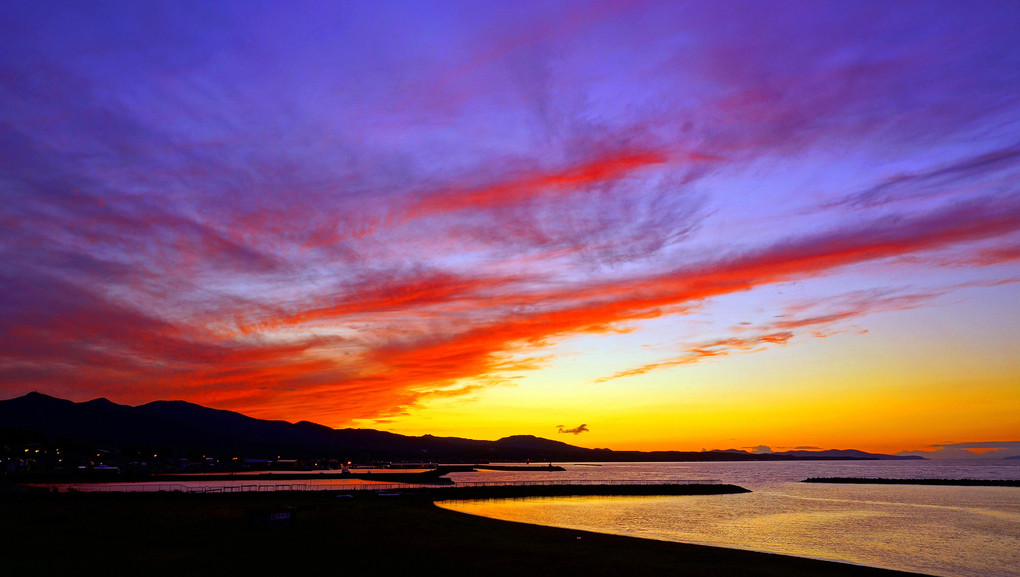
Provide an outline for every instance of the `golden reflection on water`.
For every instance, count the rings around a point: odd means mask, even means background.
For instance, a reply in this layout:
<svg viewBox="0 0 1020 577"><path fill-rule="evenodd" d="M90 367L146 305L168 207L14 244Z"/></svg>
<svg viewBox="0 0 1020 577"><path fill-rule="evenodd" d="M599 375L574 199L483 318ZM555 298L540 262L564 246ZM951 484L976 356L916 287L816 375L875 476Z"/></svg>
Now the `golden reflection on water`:
<svg viewBox="0 0 1020 577"><path fill-rule="evenodd" d="M657 539L780 553L956 577L1017 577L1020 573L1020 490L1011 488L822 485L786 484L747 494L707 496L654 497L577 497L443 502L440 506L467 513L506 520Z"/></svg>

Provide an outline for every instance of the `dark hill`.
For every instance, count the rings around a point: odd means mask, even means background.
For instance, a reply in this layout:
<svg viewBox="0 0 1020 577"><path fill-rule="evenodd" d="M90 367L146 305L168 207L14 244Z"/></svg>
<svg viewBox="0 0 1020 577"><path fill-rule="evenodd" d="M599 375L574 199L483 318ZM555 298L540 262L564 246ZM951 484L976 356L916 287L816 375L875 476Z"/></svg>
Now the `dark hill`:
<svg viewBox="0 0 1020 577"><path fill-rule="evenodd" d="M257 419L229 411L213 409L182 401L157 401L135 407L117 404L105 399L76 403L38 393L30 393L25 396L0 402L0 427L8 438L42 438L50 442L65 440L111 450L144 446L172 450L182 454L198 451L204 454L251 457L330 458L360 462L381 461L480 462L505 461L702 461L828 459L874 459L891 457L854 451L768 453L754 454L741 451L665 452L613 451L607 449L589 449L528 435L511 436L494 441L486 441L428 435L415 437L368 429L334 429L305 421L297 423Z"/></svg>

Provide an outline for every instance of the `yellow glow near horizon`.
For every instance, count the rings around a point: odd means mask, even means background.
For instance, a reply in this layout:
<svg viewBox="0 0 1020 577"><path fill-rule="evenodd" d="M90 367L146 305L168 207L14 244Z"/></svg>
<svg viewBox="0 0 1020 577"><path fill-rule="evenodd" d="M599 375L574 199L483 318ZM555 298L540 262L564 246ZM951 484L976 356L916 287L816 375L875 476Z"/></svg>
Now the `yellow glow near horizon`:
<svg viewBox="0 0 1020 577"><path fill-rule="evenodd" d="M381 426L399 433L494 439L513 434L531 434L590 448L603 447L618 450L687 450L768 447L778 450L804 446L850 448L887 453L923 449L935 442L1020 438L1020 398L1014 376L1020 373L1020 360L992 352L985 355L951 355L940 340L906 341L880 327L868 334L844 334L681 366L605 383L594 383L585 355L574 356L544 370L521 372L513 385L482 389L470 399L438 399L407 416L395 418ZM572 428L584 422L591 431L578 435L557 433L556 425ZM604 371L605 359L593 360Z"/></svg>

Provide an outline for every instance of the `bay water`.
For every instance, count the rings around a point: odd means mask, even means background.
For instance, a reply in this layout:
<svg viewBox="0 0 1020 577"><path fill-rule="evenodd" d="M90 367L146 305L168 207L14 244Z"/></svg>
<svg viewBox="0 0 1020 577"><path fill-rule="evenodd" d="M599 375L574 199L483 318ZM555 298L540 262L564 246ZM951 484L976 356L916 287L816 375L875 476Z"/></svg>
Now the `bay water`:
<svg viewBox="0 0 1020 577"><path fill-rule="evenodd" d="M777 553L952 577L1020 577L1020 487L812 484L799 482L810 477L933 478L960 479L1020 479L1020 460L930 461L831 461L683 463L564 463L565 472L525 472L483 471L451 475L456 482L633 480L637 481L710 480L739 485L753 492L733 495L640 497L563 497L439 502L440 507L504 520L655 539Z"/></svg>

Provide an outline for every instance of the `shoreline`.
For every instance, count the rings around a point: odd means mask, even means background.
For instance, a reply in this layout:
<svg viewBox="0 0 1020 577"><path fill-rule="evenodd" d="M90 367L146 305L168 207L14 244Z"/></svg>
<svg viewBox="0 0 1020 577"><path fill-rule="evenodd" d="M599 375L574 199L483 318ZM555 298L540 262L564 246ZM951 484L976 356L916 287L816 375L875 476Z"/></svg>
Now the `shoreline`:
<svg viewBox="0 0 1020 577"><path fill-rule="evenodd" d="M6 519L0 528L0 539L19 555L10 557L8 568L18 575L49 575L61 572L103 572L113 574L142 571L152 575L224 575L245 571L354 570L377 574L434 569L457 575L483 571L491 575L625 575L637 577L675 573L704 576L765 575L856 577L902 577L913 574L846 563L557 528L485 518L440 508L426 495L377 496L373 494L341 499L333 492L215 495L122 493L76 494L0 493L0 515Z"/></svg>
<svg viewBox="0 0 1020 577"><path fill-rule="evenodd" d="M443 508L436 502L437 508L451 513L494 522L575 533L581 536L616 538L636 543L656 543L674 547L685 552L685 562L699 562L710 561L713 568L688 574L709 576L720 575L772 575L776 574L787 575L842 575L848 577L882 577L910 576L917 577L934 577L924 574L876 567L844 560L797 556L758 550L726 547L704 544L662 540L650 538L563 528L515 521L501 520ZM733 567L743 560L753 563L755 568ZM798 566L802 562L823 564L812 567ZM675 569L690 572L691 568L680 565ZM726 560L731 554L734 559ZM751 556L761 556L758 560Z"/></svg>

